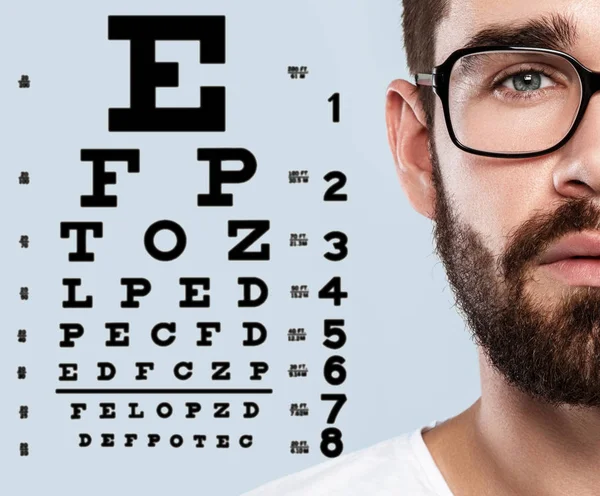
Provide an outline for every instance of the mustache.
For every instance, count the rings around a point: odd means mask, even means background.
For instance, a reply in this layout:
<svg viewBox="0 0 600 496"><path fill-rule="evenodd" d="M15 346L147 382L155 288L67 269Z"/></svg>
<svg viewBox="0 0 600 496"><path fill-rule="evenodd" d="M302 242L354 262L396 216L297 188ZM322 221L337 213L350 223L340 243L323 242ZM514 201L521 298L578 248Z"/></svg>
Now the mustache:
<svg viewBox="0 0 600 496"><path fill-rule="evenodd" d="M546 250L549 245L568 234L585 230L596 231L600 232L600 203L587 197L567 198L557 201L558 206L552 212L541 212L528 219L508 235L509 240L508 247L498 261L501 270L507 279L515 279L520 276L524 267Z"/></svg>

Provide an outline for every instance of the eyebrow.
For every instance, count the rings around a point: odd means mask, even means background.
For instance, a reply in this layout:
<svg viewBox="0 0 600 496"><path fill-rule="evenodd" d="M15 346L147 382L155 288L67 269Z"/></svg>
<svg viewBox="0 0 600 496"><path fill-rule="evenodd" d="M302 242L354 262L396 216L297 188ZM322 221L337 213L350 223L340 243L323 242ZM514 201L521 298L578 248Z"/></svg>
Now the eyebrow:
<svg viewBox="0 0 600 496"><path fill-rule="evenodd" d="M469 38L463 48L498 45L531 47L536 48L548 48L563 51L568 51L572 49L577 40L577 27L573 17L558 13L550 13L528 20L524 23L516 25L494 24L489 25L477 32Z"/></svg>

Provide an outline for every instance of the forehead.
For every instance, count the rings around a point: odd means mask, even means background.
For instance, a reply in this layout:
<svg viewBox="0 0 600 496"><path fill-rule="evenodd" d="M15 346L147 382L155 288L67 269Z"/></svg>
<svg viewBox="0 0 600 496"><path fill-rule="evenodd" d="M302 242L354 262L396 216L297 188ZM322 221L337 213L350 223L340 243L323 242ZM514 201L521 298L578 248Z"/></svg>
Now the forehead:
<svg viewBox="0 0 600 496"><path fill-rule="evenodd" d="M436 34L435 55L435 65L442 63L453 51L464 46L475 33L487 28L504 26L508 28L524 25L528 21L555 14L569 17L576 24L577 36L575 43L569 52L590 68L596 70L600 70L600 58L597 48L597 43L600 36L600 11L597 0L502 0L448 0L450 5L449 13L440 23ZM545 43L541 38L539 47Z"/></svg>

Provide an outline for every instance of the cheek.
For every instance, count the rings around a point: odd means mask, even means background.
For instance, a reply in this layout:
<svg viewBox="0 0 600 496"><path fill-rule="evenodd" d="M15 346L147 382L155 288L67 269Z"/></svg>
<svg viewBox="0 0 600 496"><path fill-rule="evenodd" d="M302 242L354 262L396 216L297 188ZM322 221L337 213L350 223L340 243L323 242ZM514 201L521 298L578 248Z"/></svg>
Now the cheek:
<svg viewBox="0 0 600 496"><path fill-rule="evenodd" d="M552 175L552 164L546 159L526 160L494 159L472 155L461 151L449 141L437 147L443 179L447 194L452 198L455 211L461 221L467 223L480 234L485 245L497 256L505 250L509 241L507 236L535 214L544 211L548 211L551 200L556 193L553 188Z"/></svg>

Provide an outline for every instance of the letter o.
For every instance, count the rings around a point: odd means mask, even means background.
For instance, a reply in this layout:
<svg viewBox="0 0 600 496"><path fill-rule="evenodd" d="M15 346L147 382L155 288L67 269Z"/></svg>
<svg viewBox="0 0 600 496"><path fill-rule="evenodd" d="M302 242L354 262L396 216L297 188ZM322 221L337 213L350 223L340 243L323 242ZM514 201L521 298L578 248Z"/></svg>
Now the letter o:
<svg viewBox="0 0 600 496"><path fill-rule="evenodd" d="M185 232L181 226L174 221L166 220L161 220L150 225L146 231L144 238L144 244L147 252L155 259L161 261L172 261L179 257L185 250L187 239ZM165 229L170 230L176 237L176 244L170 251L160 251L156 246L154 241L157 233Z"/></svg>

